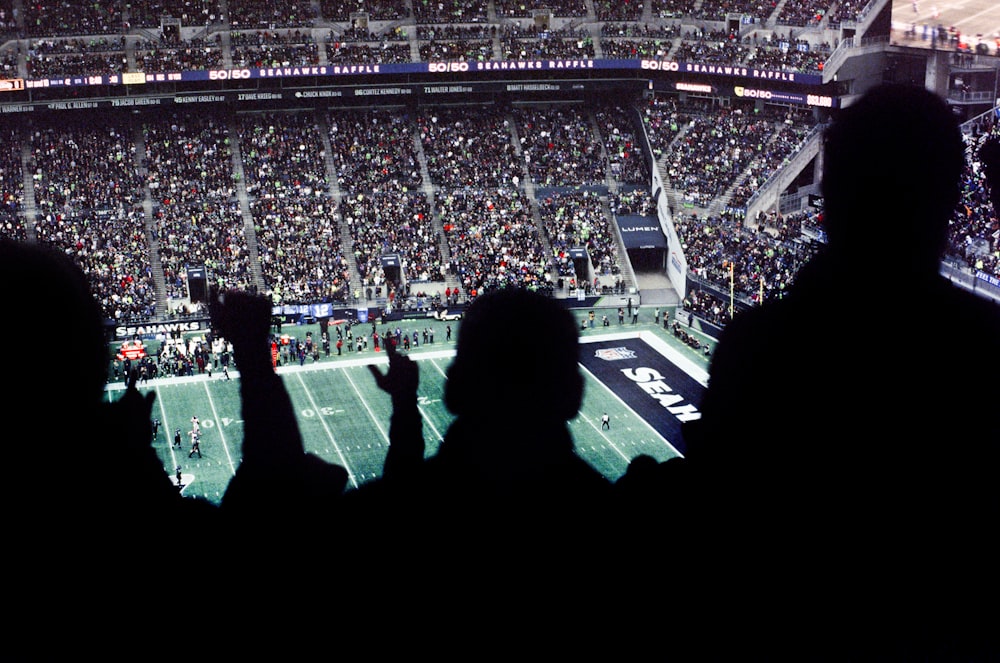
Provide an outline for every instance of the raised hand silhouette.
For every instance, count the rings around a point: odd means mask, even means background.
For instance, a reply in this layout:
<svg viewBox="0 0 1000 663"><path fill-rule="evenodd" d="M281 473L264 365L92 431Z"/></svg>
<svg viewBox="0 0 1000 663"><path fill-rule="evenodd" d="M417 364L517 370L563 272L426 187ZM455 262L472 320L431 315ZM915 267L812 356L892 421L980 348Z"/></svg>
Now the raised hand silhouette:
<svg viewBox="0 0 1000 663"><path fill-rule="evenodd" d="M382 475L391 477L400 473L417 469L424 459L425 449L422 426L422 421L417 402L417 392L419 384L419 370L416 362L400 352L393 336L387 334L384 347L388 359L388 370L383 374L378 364L369 364L368 367L379 388L390 395L393 408L390 426L390 444L384 464Z"/></svg>
<svg viewBox="0 0 1000 663"><path fill-rule="evenodd" d="M235 363L239 373L241 401L244 429L240 464L222 499L221 508L228 521L263 547L284 537L283 545L293 548L295 540L321 535L313 526L327 518L336 507L349 479L346 468L329 463L306 451L292 402L283 382L272 364L269 334L272 320L271 305L266 296L230 290L210 295L210 311L212 322L219 335L232 343Z"/></svg>

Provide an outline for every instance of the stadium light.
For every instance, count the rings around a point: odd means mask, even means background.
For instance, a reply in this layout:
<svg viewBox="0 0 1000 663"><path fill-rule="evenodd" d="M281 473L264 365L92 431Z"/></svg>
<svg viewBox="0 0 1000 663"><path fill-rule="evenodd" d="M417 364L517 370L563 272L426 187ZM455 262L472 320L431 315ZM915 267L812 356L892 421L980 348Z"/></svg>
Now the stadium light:
<svg viewBox="0 0 1000 663"><path fill-rule="evenodd" d="M723 266L724 268L728 267L730 279L730 303L729 307L730 319L734 317L734 261L723 261Z"/></svg>

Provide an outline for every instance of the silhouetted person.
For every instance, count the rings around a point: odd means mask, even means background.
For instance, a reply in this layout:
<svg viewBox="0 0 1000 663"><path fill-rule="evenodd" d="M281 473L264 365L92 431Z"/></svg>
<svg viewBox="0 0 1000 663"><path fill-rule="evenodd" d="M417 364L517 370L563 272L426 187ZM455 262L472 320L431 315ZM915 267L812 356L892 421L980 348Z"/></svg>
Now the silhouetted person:
<svg viewBox="0 0 1000 663"><path fill-rule="evenodd" d="M71 628L104 628L111 622L137 636L153 615L150 611L168 602L161 594L163 541L166 530L180 527L196 536L212 533L217 510L207 502L181 497L152 446L151 411L156 394L139 394L137 367L126 375L126 391L111 391L113 400L107 401L104 391L109 353L99 306L81 269L64 253L40 244L0 240L0 287L4 288L1 321L6 330L16 330L28 312L43 310L52 314L52 321L70 329L68 358L54 380L53 372L39 369L38 353L17 348L5 354L4 369L11 383L0 402L3 420L20 429L5 447L8 471L2 485L5 558L10 567L5 582L6 596L19 607L7 624L15 650L21 636L32 636L29 646L37 652L37 625L44 622L67 637Z"/></svg>
<svg viewBox="0 0 1000 663"><path fill-rule="evenodd" d="M269 335L272 322L270 301L266 296L230 290L213 297L210 310L213 327L232 344L234 359L240 374L241 409L243 420L242 459L221 501L221 510L237 541L250 544L255 555L263 557L276 546L280 551L295 554L326 534L316 518L327 518L336 506L348 481L347 471L341 466L329 463L306 451L290 397L272 363Z"/></svg>
<svg viewBox="0 0 1000 663"><path fill-rule="evenodd" d="M979 592L995 596L998 507L1000 316L997 305L952 285L938 274L949 220L959 200L965 147L955 118L944 101L921 87L876 87L836 114L824 137L822 191L828 244L797 276L785 297L737 315L725 328L711 360L709 385L701 407L702 417L685 428L698 527L691 537L706 580L724 587L735 602L725 608L753 619L762 595L775 607L764 621L810 637L814 646L923 655L985 648L996 623L984 620L995 604L980 609Z"/></svg>
<svg viewBox="0 0 1000 663"><path fill-rule="evenodd" d="M390 445L383 464L382 479L398 477L403 481L418 475L423 465L425 450L421 416L418 405L419 370L416 363L408 356L400 353L394 341L386 344L389 367L384 375L377 364L369 364L368 368L381 389L390 395L393 408L390 423Z"/></svg>
<svg viewBox="0 0 1000 663"><path fill-rule="evenodd" d="M526 289L504 289L480 295L469 308L458 329L457 352L447 371L444 402L455 416L437 452L424 460L422 425L417 407L418 370L409 357L390 351L388 374L372 368L379 386L392 395L394 409L384 476L345 494L346 516L371 556L389 555L391 564L378 565L381 574L396 572L424 576L438 592L445 587L482 589L480 600L493 595L486 585L510 591L508 583L520 587L543 576L550 587L579 583L579 589L587 588L587 578L574 576L570 568L600 554L595 547L603 538L611 483L577 454L567 424L578 413L583 395L577 326L573 315L556 301ZM520 333L519 324L531 323L532 334ZM405 564L398 561L405 545Z"/></svg>

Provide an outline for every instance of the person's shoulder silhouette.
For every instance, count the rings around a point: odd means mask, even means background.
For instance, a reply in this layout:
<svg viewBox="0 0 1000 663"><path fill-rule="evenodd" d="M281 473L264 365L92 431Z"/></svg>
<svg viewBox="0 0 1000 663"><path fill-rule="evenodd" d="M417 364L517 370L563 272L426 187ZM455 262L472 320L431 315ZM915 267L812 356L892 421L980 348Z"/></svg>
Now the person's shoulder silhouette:
<svg viewBox="0 0 1000 663"><path fill-rule="evenodd" d="M348 516L372 535L411 542L411 550L423 552L442 573L458 572L468 562L469 550L480 549L478 555L505 561L499 568L552 568L569 560L558 552L599 534L597 510L606 508L612 483L577 454L567 423L579 413L585 384L579 364L579 339L574 316L558 302L539 293L521 288L505 288L482 294L468 308L458 328L456 355L448 368L443 402L455 416L437 452L420 462L421 443L391 435L391 446L404 445L404 452L392 463L392 473L347 493ZM399 384L412 402L416 397L416 381L410 361L390 358L390 370L385 378L376 377L381 387L393 393L390 384ZM394 410L407 406L394 396Z"/></svg>
<svg viewBox="0 0 1000 663"><path fill-rule="evenodd" d="M163 571L154 563L171 544L169 531L179 527L194 538L212 531L217 510L207 502L181 497L151 444L154 393L140 394L136 387L138 373L132 369L126 390L105 395L110 356L101 309L81 268L65 253L42 243L1 239L0 244L0 280L5 294L0 320L10 335L4 367L12 386L0 402L0 414L13 432L5 447L8 470L2 488L7 558L12 570L7 581L8 597L19 606L17 618L25 620L26 632L15 622L9 625L13 635L30 632L46 617L56 630L107 620L124 626L128 617L163 604L170 598L158 597ZM103 610L94 610L98 596Z"/></svg>
<svg viewBox="0 0 1000 663"><path fill-rule="evenodd" d="M998 458L1000 420L995 413L1000 357L1000 310L997 305L949 283L939 272L949 222L958 202L966 148L956 119L944 99L922 88L883 84L839 111L826 130L822 154L822 191L828 244L798 275L784 298L739 314L726 326L711 359L709 384L701 406L701 419L686 426L689 465L705 517L728 543L742 542L743 557L715 558L720 568L758 566L745 577L769 578L772 590L826 591L829 599L854 591L860 610L854 615L872 617L884 610L924 611L921 626L944 617L927 598L969 599L956 589L985 573L983 553L996 550L982 527L998 517L997 483L990 476Z"/></svg>
<svg viewBox="0 0 1000 663"><path fill-rule="evenodd" d="M506 288L483 294L472 304L459 329L456 356L450 366L444 396L447 407L457 417L437 456L443 466L463 467L478 474L475 484L492 495L515 500L522 496L539 497L554 503L570 497L562 489L573 488L573 493L604 490L607 480L577 455L566 424L578 414L585 388L579 362L579 338L574 316L555 300L528 289Z"/></svg>
<svg viewBox="0 0 1000 663"><path fill-rule="evenodd" d="M45 516L18 508L17 513L26 516L26 525L60 522L67 528L86 527L115 537L122 522L129 522L135 536L140 533L144 509L177 507L177 492L151 447L153 394L140 395L136 389L137 369L125 377L129 386L117 400L104 398L110 357L103 316L84 272L68 255L46 244L0 239L0 281L5 287L2 320L15 339L19 339L18 326L35 312L45 312L58 334L64 331L69 338L68 357L58 354L62 342L46 333L14 341L4 363L9 375L17 380L17 389L9 390L1 403L5 421L25 424L8 448L16 469L4 483L5 489L12 489ZM102 474L119 489L114 495L96 488L94 469L94 446L82 442L86 439L100 441ZM41 476L23 470L28 467L39 467Z"/></svg>
<svg viewBox="0 0 1000 663"><path fill-rule="evenodd" d="M690 428L695 455L699 454L698 432L717 425L734 425L732 414L758 413L753 419L777 427L771 441L789 443L787 448L769 444L782 459L788 453L812 453L796 441L800 434L819 435L832 440L849 433L848 440L862 433L847 417L838 417L822 426L812 426L812 414L835 406L845 396L871 398L884 396L887 386L912 391L933 374L969 370L968 363L960 361L946 326L959 325L980 342L993 345L995 338L980 337L998 323L996 305L950 284L939 273L950 219L958 204L965 149L956 118L941 97L919 87L885 85L874 88L836 115L824 134L822 185L827 243L798 275L784 298L738 314L726 327L712 358L710 385L702 410L702 420ZM719 448L762 460L761 450L712 433L712 445L703 445L706 453ZM867 435L881 435L880 424L899 432L901 423L877 419L866 424ZM956 355L955 362L922 362L915 359L943 352ZM788 402L806 402L810 407L789 412ZM747 391L747 379L765 388ZM760 416L773 411L781 416Z"/></svg>

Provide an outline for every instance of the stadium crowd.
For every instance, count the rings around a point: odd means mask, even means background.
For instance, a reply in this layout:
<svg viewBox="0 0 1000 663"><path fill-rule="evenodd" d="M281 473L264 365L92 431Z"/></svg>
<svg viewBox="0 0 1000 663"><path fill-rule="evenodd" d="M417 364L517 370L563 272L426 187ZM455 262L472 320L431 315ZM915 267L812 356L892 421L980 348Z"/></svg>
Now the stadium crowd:
<svg viewBox="0 0 1000 663"><path fill-rule="evenodd" d="M698 207L707 208L730 189L751 165L777 138L782 120L774 115L775 110L756 111L743 105L727 109L721 108L704 115L694 115L681 136L672 142L669 157L663 161L662 169L671 186L685 191L686 199Z"/></svg>
<svg viewBox="0 0 1000 663"><path fill-rule="evenodd" d="M570 279L577 279L577 274L569 251L576 247L585 247L594 266L594 278L609 285L621 275L622 261L617 243L613 241L614 235L607 226L609 220L603 210L604 203L598 193L586 190L580 191L554 192L539 201L539 211L545 233L550 241L558 275Z"/></svg>
<svg viewBox="0 0 1000 663"><path fill-rule="evenodd" d="M450 257L448 265L449 273L457 278L463 291L473 298L490 289L513 285L548 290L554 287L554 279L551 270L552 260L550 252L545 249L533 219L530 204L523 192L516 189L499 188L488 192L458 189L449 191L438 191L435 196L435 206L443 221Z"/></svg>
<svg viewBox="0 0 1000 663"><path fill-rule="evenodd" d="M854 20L860 9L852 3L816 3L804 5L783 2L780 11L751 3L655 3L646 17L641 3L592 3L595 21L581 23L588 16L587 2L571 1L532 7L523 3L499 3L491 22L487 2L411 3L396 0L360 3L353 11L347 3L329 3L273 6L264 2L234 3L223 10L216 2L111 3L88 5L82 13L66 0L29 3L19 15L12 6L0 15L0 28L17 38L6 43L0 53L4 67L24 76L42 78L90 74L116 75L127 71L154 73L183 70L229 67L307 66L336 63L372 64L440 60L534 59L544 57L581 58L668 57L817 73L832 51L829 44L791 36L826 21ZM734 12L753 17L752 25L763 24L742 38L715 25ZM699 25L681 35L679 18L692 16ZM551 12L551 22L533 22L532 13L544 9Z"/></svg>
<svg viewBox="0 0 1000 663"><path fill-rule="evenodd" d="M512 110L528 173L535 183L544 187L576 186L594 184L604 184L607 179L605 157L600 141L593 133L587 113L578 106L542 108L520 106Z"/></svg>
<svg viewBox="0 0 1000 663"><path fill-rule="evenodd" d="M230 31L230 40L233 66L238 68L249 67L279 67L312 66L320 64L319 46L311 35L299 30L289 30L285 32L259 31Z"/></svg>
<svg viewBox="0 0 1000 663"><path fill-rule="evenodd" d="M416 118L418 133L432 183L445 189L470 188L501 188L509 185L516 187L524 175L510 132L510 121L503 107L476 107L475 122L467 110L451 108L429 109Z"/></svg>
<svg viewBox="0 0 1000 663"><path fill-rule="evenodd" d="M141 319L157 312L156 273L163 270L167 299L185 299L187 265L206 264L218 283L262 288L287 302L352 301L355 294L385 285L380 256L389 251L403 256L408 281L450 281L469 294L509 278L512 265L529 281L549 288L559 276L573 278L566 250L580 240L587 246L597 277L621 277L622 259L608 213L624 213L607 183L632 187L647 178L636 132L624 108L598 105L589 114L576 107L484 108L473 126L466 110L441 108L410 114L385 110L328 111L324 115L277 113L237 115L168 113L132 124L120 117L96 123L62 123L58 128L41 125L31 132L31 204L38 210L33 235L80 257L99 286L109 318ZM660 96L636 106L668 184L700 204L673 220L694 275L728 291L728 264L735 264L734 287L741 303L781 294L812 245L802 241L802 222L816 222L821 210L748 221L739 209L755 188L783 165L812 127L789 108L766 108L761 114L729 107L715 116L707 102L684 103ZM970 269L997 274L997 225L990 215L979 166L973 159L966 174L965 198L951 227L949 256ZM19 155L11 150L5 176L6 236L25 237L23 180ZM730 302L700 303L711 296L706 290L685 304L718 325L725 322ZM697 210L729 187L729 206L712 214ZM982 126L968 136L970 152L990 134L993 126ZM142 206L148 195L152 218L148 231ZM526 198L526 177L539 190L535 198ZM589 183L604 195L571 190ZM692 169L691 164L708 162L719 167ZM642 214L656 214L646 200ZM486 274L498 264L504 274Z"/></svg>
<svg viewBox="0 0 1000 663"><path fill-rule="evenodd" d="M474 293L501 277L481 274L486 264L517 265L528 281L546 284L567 273L565 244L585 232L597 275L620 277L619 248L604 208L576 192L550 191L586 185L604 187L613 213L617 186L639 184L648 178L639 137L624 106L572 107L478 108L474 126L465 110L329 112L325 118L279 113L251 119L249 114L147 119L135 141L135 125L123 120L116 125L39 127L31 131L37 144L48 134L47 147L32 147L32 172L19 172L21 159L12 148L3 175L4 236L44 238L87 262L110 317L138 319L163 312L162 301L184 299L186 265L206 264L219 283L274 292L284 301L343 300L383 285L379 254L390 251L403 255L409 280L452 280ZM803 40L803 28L863 11L856 3L774 5L736 1L620 3L570 1L544 4L558 20L548 27L529 19L541 5L485 2L325 2L282 7L258 1L224 7L210 0L93 4L74 14L72 3L0 3L0 29L15 37L0 53L5 67L32 76L217 67L231 63L406 62L414 59L519 57L634 57L652 54L805 71L819 71L832 46ZM816 129L814 119L786 106L715 108L710 101L661 95L636 104L659 167L685 207L675 211L678 234L687 246L703 248L704 236L741 237L724 250L690 255L694 273L726 290L730 264L738 297L745 303L778 295L793 277L796 254L808 255L810 244L798 242L797 231L821 218L821 210L768 217L763 225L741 217L741 208ZM981 175L972 161L963 203L951 228L949 258L992 277L998 274L997 226L986 210ZM710 22L735 11L773 27L742 38L707 24L680 34L679 15ZM471 226L468 199L477 191L499 211L500 219ZM555 228L549 215L578 215L602 213L599 223ZM170 16L198 32L169 30L161 17ZM969 136L971 153L993 128ZM377 204L391 190L402 203ZM713 302L705 311L728 310L728 302ZM164 274L165 294L156 295L158 274ZM353 13L366 13L369 23L350 22ZM379 234L387 218L395 237ZM88 169L58 166L83 162L96 164ZM580 21L592 6L597 22ZM523 219L536 230L521 237ZM152 222L141 204L152 203ZM529 184L544 190L532 197ZM506 214L518 220L507 228Z"/></svg>

